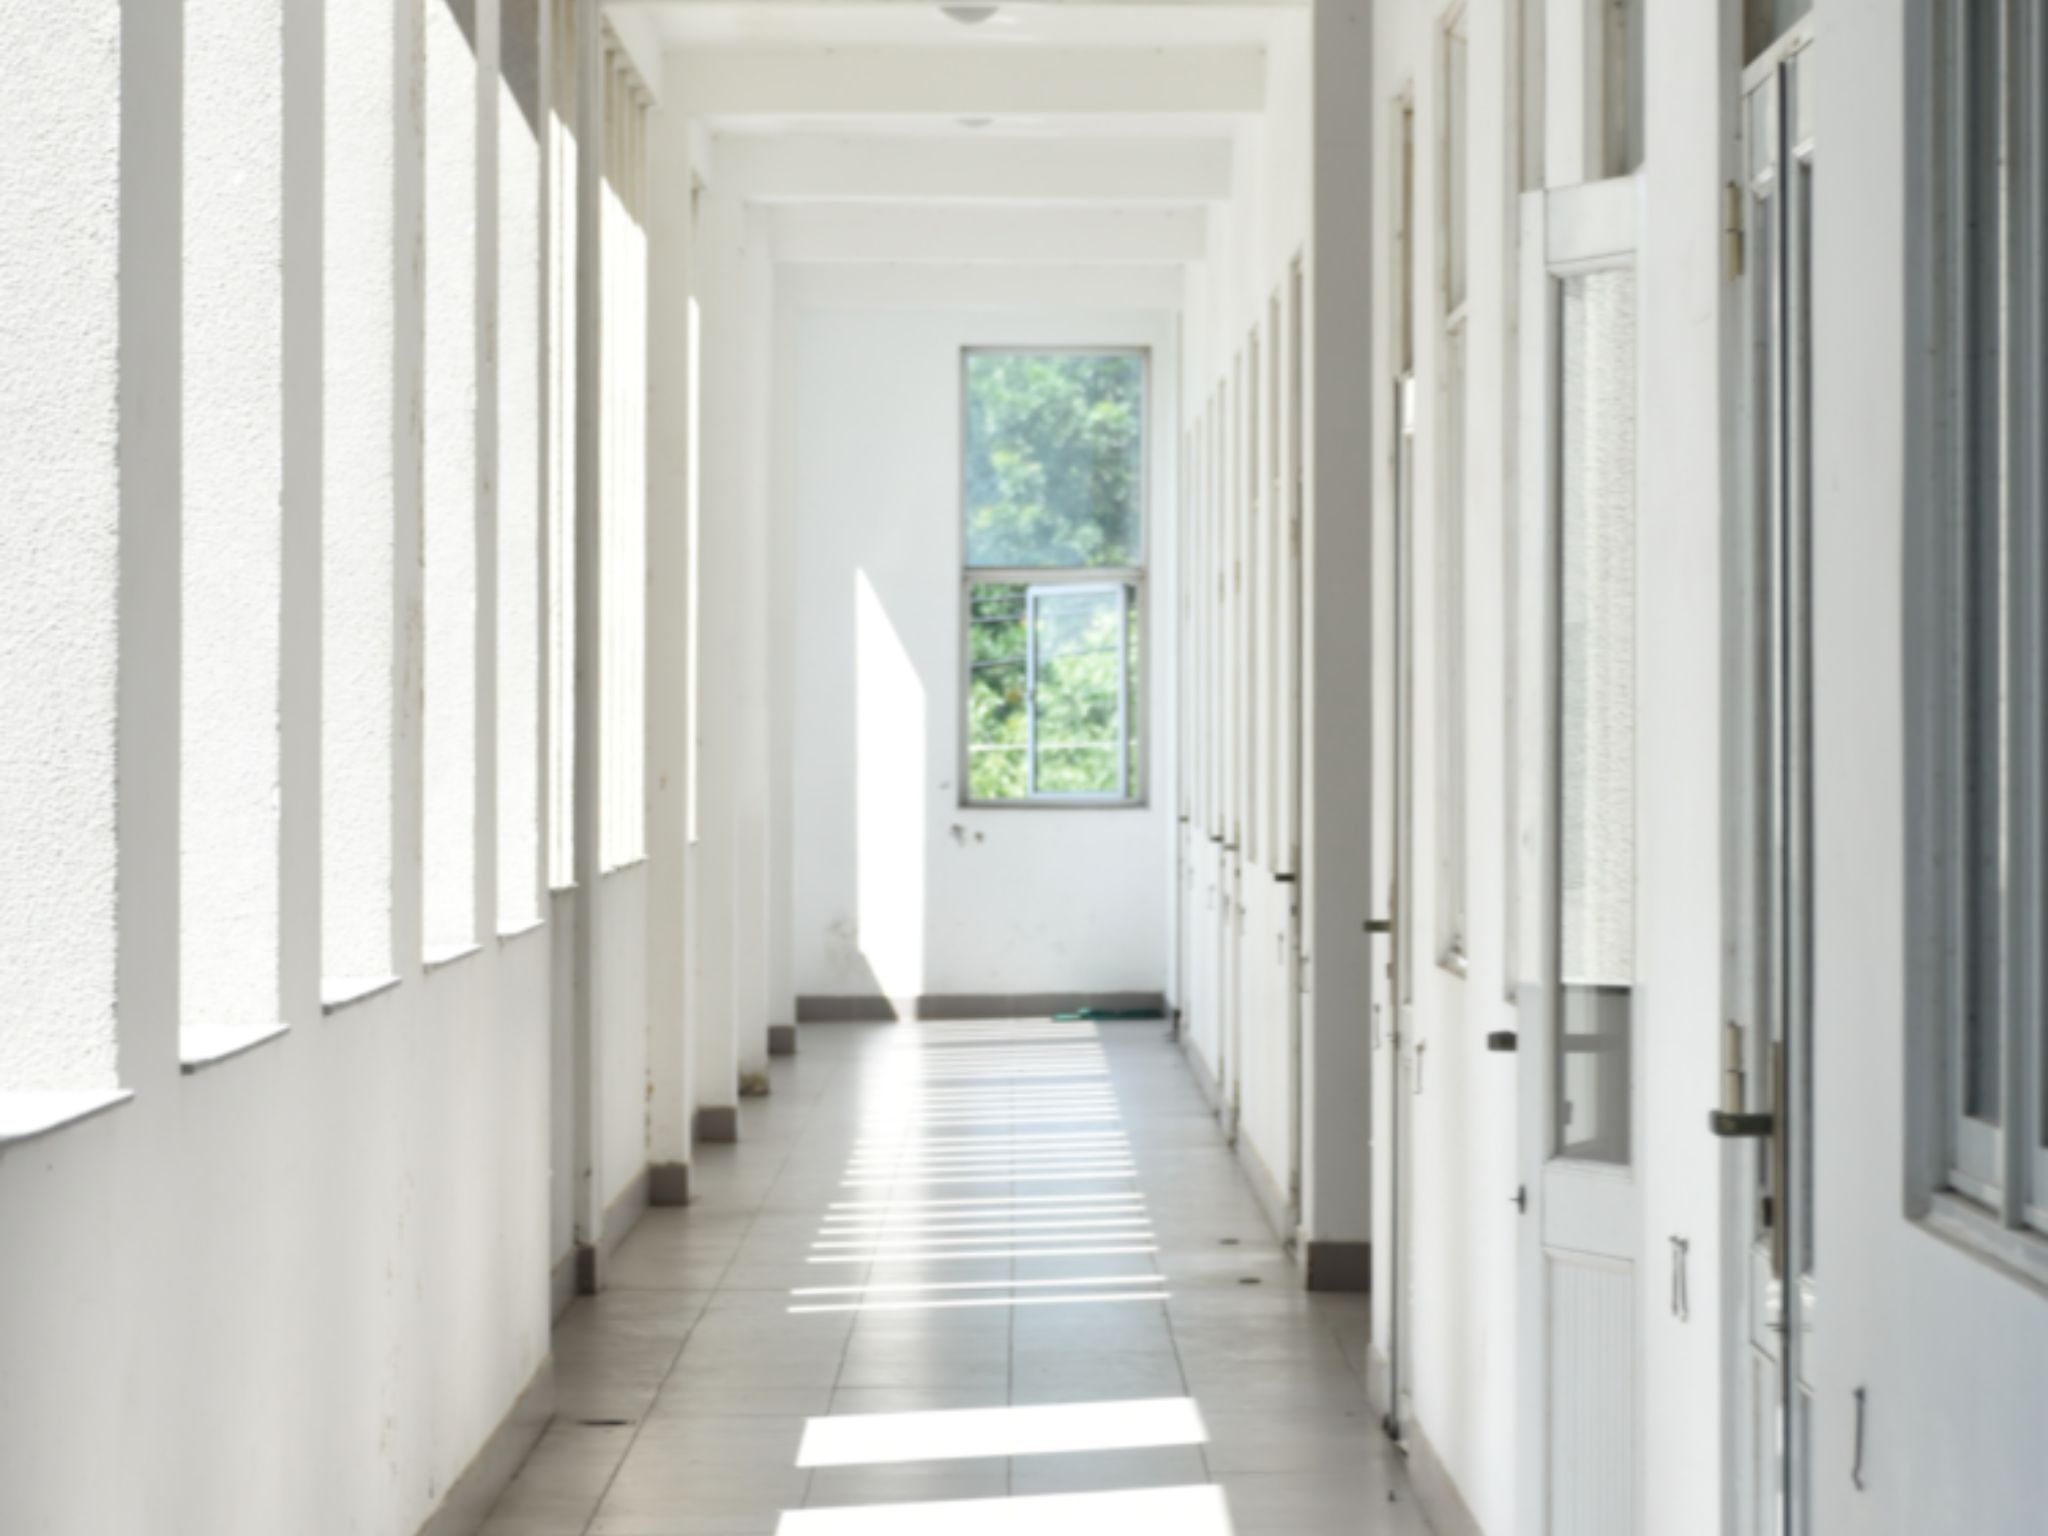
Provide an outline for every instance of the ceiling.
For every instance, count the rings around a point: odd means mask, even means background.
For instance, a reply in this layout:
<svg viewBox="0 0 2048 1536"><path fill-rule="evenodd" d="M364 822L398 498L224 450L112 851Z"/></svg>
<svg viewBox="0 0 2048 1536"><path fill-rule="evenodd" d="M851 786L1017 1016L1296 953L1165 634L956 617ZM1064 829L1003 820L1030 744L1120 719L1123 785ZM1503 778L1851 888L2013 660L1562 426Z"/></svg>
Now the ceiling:
<svg viewBox="0 0 2048 1536"><path fill-rule="evenodd" d="M633 0L657 25L665 47L724 46L781 47L1072 47L1139 48L1261 45L1270 39L1278 13L1304 8L1308 0L1170 0L1010 0L979 24L964 25L947 17L932 0Z"/></svg>
<svg viewBox="0 0 2048 1536"><path fill-rule="evenodd" d="M804 266L1178 269L1204 258L1208 211L1232 192L1235 143L1266 107L1270 60L1278 47L1303 46L1310 0L1021 0L955 6L990 12L972 25L950 17L936 0L611 0L607 14L632 13L633 30L662 55L666 102L681 106L730 148L720 159L741 199L771 206L783 260Z"/></svg>

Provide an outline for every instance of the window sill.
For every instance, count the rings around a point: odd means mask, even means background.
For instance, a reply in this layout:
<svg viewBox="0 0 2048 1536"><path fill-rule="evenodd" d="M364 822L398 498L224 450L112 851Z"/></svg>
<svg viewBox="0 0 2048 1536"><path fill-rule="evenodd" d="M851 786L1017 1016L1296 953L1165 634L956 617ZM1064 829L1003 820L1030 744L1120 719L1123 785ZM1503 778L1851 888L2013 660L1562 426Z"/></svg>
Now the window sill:
<svg viewBox="0 0 2048 1536"><path fill-rule="evenodd" d="M98 1090L0 1092L0 1153L96 1116L129 1102L135 1095L128 1089L102 1089Z"/></svg>
<svg viewBox="0 0 2048 1536"><path fill-rule="evenodd" d="M535 918L500 931L497 937L500 945L509 943L544 930L548 925L546 918Z"/></svg>
<svg viewBox="0 0 2048 1536"><path fill-rule="evenodd" d="M284 1023L253 1028L214 1028L183 1031L180 1036L181 1072L189 1077L252 1051L270 1041L282 1038L288 1031Z"/></svg>
<svg viewBox="0 0 2048 1536"><path fill-rule="evenodd" d="M2036 1290L2048 1293L2048 1238L2031 1230L2017 1230L2004 1226L1998 1219L1972 1202L1951 1192L1937 1191L1919 1223L1937 1237L1979 1259L1985 1260Z"/></svg>
<svg viewBox="0 0 2048 1536"><path fill-rule="evenodd" d="M1142 799L1075 799L1041 798L1008 800L966 800L958 803L958 809L968 812L1047 811L1144 811L1150 809L1149 802Z"/></svg>
<svg viewBox="0 0 2048 1536"><path fill-rule="evenodd" d="M322 982L322 1014L333 1014L395 989L400 985L400 979L394 975L374 978L330 978Z"/></svg>
<svg viewBox="0 0 2048 1536"><path fill-rule="evenodd" d="M481 953L481 946L473 942L465 942L459 944L443 946L427 950L423 956L423 969L430 974L454 965L467 958Z"/></svg>
<svg viewBox="0 0 2048 1536"><path fill-rule="evenodd" d="M635 870L649 863L649 856L643 853L618 863L606 866L601 872L601 879L606 879Z"/></svg>
<svg viewBox="0 0 2048 1536"><path fill-rule="evenodd" d="M1463 980L1469 976L1469 959L1462 951L1449 951L1438 956L1437 964L1439 969L1458 979Z"/></svg>

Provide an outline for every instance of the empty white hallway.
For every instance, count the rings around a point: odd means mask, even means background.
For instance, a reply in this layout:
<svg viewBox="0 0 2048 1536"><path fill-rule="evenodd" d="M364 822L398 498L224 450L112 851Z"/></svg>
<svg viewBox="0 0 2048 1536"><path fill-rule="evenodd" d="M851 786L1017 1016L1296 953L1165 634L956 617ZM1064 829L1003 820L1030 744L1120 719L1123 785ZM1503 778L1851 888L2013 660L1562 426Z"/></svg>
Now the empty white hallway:
<svg viewBox="0 0 2048 1536"><path fill-rule="evenodd" d="M772 1097L747 1104L741 1143L701 1156L699 1200L687 1210L652 1212L619 1250L605 1295L577 1301L556 1332L557 1419L483 1528L484 1536L900 1536L943 1531L1092 1536L1416 1536L1429 1529L1411 1501L1400 1456L1379 1432L1364 1386L1368 1310L1363 1297L1305 1295L1162 1023L1063 1024L1040 1021L809 1028L799 1057L776 1064Z"/></svg>

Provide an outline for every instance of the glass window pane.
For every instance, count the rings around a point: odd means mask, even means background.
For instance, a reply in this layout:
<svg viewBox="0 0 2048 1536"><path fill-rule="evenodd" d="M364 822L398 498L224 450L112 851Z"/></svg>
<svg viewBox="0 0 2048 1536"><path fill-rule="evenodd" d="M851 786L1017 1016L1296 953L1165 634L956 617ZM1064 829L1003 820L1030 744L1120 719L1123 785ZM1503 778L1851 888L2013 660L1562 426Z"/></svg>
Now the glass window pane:
<svg viewBox="0 0 2048 1536"><path fill-rule="evenodd" d="M1464 304L1467 293L1467 44L1462 11L1445 33L1443 104L1445 165L1442 178L1444 247L1445 310L1453 312Z"/></svg>
<svg viewBox="0 0 2048 1536"><path fill-rule="evenodd" d="M1143 558L1143 434L1145 407L1145 359L1134 353L972 352L966 357L965 554L967 566L988 568L1107 567L1137 565Z"/></svg>
<svg viewBox="0 0 2048 1536"><path fill-rule="evenodd" d="M1561 422L1560 426L1558 846L1559 974L1556 1141L1561 1155L1620 1163L1629 1158L1630 1004L1634 957L1635 699L1636 294L1633 271L1617 269L1570 276L1561 283Z"/></svg>
<svg viewBox="0 0 2048 1536"><path fill-rule="evenodd" d="M1125 589L1091 587L1032 589L1032 790L1041 795L1121 796L1125 789L1126 730Z"/></svg>
<svg viewBox="0 0 2048 1536"><path fill-rule="evenodd" d="M969 672L967 713L969 794L975 800L1016 800L1028 795L1029 719L1028 715L1027 588L1012 585L976 584L969 588L968 641Z"/></svg>
<svg viewBox="0 0 2048 1536"><path fill-rule="evenodd" d="M1811 10L1812 0L1745 0L1745 60L1754 59Z"/></svg>

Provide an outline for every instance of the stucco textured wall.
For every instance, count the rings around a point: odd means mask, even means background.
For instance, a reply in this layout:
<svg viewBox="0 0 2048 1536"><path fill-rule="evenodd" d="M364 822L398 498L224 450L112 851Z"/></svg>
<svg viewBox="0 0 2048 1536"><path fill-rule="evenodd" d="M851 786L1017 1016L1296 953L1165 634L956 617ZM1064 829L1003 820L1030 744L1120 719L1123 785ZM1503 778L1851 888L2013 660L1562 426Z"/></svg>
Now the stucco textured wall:
<svg viewBox="0 0 2048 1536"><path fill-rule="evenodd" d="M9 934L0 948L0 1080L20 1089L98 1088L114 1083L115 721L119 345L117 280L121 98L120 6L112 0L58 10L27 0L0 0L0 28L16 78L0 98L0 131L10 149L0 160L0 381L0 589L0 849L0 916Z"/></svg>

